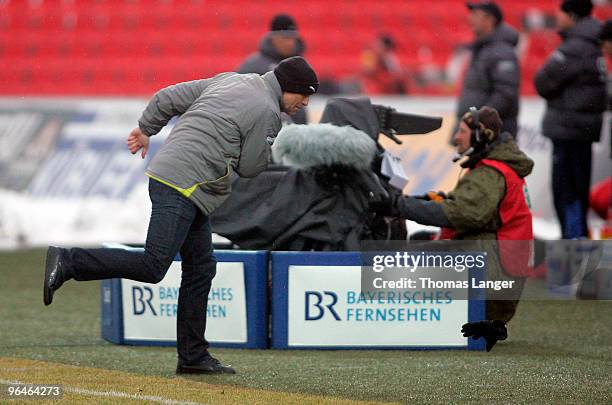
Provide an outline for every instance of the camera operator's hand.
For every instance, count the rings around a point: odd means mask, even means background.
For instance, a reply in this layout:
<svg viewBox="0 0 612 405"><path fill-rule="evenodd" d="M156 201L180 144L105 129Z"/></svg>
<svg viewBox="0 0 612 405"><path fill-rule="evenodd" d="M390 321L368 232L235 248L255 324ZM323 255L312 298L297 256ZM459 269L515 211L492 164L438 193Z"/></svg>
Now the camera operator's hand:
<svg viewBox="0 0 612 405"><path fill-rule="evenodd" d="M484 336L486 343L486 351L489 352L499 340L505 340L507 337L507 330L504 322L500 320L494 320L492 321L487 320L483 321L467 323L463 325L461 331L464 337L471 337L474 339L478 339Z"/></svg>
<svg viewBox="0 0 612 405"><path fill-rule="evenodd" d="M447 197L445 193L441 191L436 192L434 191L428 191L428 192L422 195L417 195L413 197L421 200L438 202L439 203L445 200Z"/></svg>
<svg viewBox="0 0 612 405"><path fill-rule="evenodd" d="M430 191L426 193L427 196L429 201L432 201L440 203L446 199L447 197L445 193L441 191L436 192L432 191Z"/></svg>

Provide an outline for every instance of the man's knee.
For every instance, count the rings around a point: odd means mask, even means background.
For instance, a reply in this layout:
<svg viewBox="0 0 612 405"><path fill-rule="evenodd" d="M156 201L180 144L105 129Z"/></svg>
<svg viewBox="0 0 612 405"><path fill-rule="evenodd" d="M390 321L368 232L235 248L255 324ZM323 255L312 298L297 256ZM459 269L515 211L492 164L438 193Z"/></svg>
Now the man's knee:
<svg viewBox="0 0 612 405"><path fill-rule="evenodd" d="M156 284L162 281L167 273L173 261L162 261L153 259L149 262L147 276L148 280L144 281L152 284Z"/></svg>
<svg viewBox="0 0 612 405"><path fill-rule="evenodd" d="M152 284L157 284L163 280L167 271L156 271L151 273L151 278L148 282Z"/></svg>
<svg viewBox="0 0 612 405"><path fill-rule="evenodd" d="M181 251L182 261L182 266L197 267L207 266L213 263L217 263L213 253L212 249L209 251L201 251L195 252L189 251L185 252Z"/></svg>
<svg viewBox="0 0 612 405"><path fill-rule="evenodd" d="M213 259L204 264L195 265L187 263L182 262L182 267L183 277L194 278L199 278L208 280L212 280L216 274L216 268L217 262Z"/></svg>

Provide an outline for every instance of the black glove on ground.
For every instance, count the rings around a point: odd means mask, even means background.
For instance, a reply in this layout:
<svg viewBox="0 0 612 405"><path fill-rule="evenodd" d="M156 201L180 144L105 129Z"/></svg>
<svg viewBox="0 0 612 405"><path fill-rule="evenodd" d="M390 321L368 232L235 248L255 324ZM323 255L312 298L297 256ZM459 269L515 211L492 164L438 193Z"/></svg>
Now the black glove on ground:
<svg viewBox="0 0 612 405"><path fill-rule="evenodd" d="M486 351L489 352L499 340L505 340L507 337L507 330L504 322L500 320L494 320L492 321L486 320L477 322L467 323L463 325L461 331L464 337L471 337L474 339L478 339L484 336L486 343Z"/></svg>

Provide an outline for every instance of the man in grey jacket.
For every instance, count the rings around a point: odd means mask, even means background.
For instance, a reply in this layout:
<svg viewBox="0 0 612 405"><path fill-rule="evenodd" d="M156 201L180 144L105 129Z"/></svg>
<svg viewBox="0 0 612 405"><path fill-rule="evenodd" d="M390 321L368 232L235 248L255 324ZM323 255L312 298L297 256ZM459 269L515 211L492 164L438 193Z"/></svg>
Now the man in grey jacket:
<svg viewBox="0 0 612 405"><path fill-rule="evenodd" d="M289 14L279 14L274 16L270 24L270 31L261 39L258 50L247 57L238 68L238 73L257 73L261 75L272 70L284 59L290 57L303 55L305 48L303 40L299 34L296 22ZM290 118L285 115L283 120L299 124L307 124L307 115L305 109L302 109Z"/></svg>
<svg viewBox="0 0 612 405"><path fill-rule="evenodd" d="M293 114L308 104L309 97L318 90L318 80L310 65L300 56L282 61L274 71L263 75L224 73L208 79L177 84L159 91L148 104L139 121L139 126L128 136L127 145L132 154L142 150L141 157L145 157L149 144L149 137L159 132L173 116L180 116L164 145L152 160L147 169L152 210L144 253L117 249L48 248L44 282L44 304L50 305L55 291L67 280L74 279L79 281L122 278L149 283L160 283L178 252L182 258L182 277L178 300L177 329L178 373L208 374L213 373L235 373L234 369L223 365L209 354L205 337L207 298L217 269L213 253L209 215L230 194L230 173L235 172L244 177L253 177L265 169L270 159L270 145L281 128L280 112Z"/></svg>
<svg viewBox="0 0 612 405"><path fill-rule="evenodd" d="M486 105L497 110L503 122L502 132L508 132L516 138L518 129L517 120L519 105L520 70L517 57L514 49L518 43L518 31L503 22L503 13L497 4L493 2L467 3L470 12L469 23L476 38L472 46L472 58L465 76L457 110L457 117L458 123L471 106L481 107Z"/></svg>
<svg viewBox="0 0 612 405"><path fill-rule="evenodd" d="M590 16L593 7L590 0L563 0L557 15L557 26L563 41L536 74L535 81L536 90L548 103L542 126L543 135L551 139L553 144L552 184L555 208L564 240L588 237L587 217L591 176L592 143L599 140L606 103L606 78L607 70L600 46L600 37L601 24Z"/></svg>

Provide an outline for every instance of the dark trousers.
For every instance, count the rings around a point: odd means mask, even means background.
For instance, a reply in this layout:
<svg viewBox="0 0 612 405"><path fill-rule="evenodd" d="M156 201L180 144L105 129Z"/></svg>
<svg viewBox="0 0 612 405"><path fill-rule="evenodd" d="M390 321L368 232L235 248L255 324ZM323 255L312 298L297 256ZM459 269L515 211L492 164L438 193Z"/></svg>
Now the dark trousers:
<svg viewBox="0 0 612 405"><path fill-rule="evenodd" d="M177 318L177 346L179 361L184 364L194 364L202 361L208 354L208 343L205 339L207 300L212 281L216 273L216 263L213 253L211 230L208 216L204 215L194 203L173 189L152 179L149 182L149 193L152 204L152 212L144 252L136 252L111 248L91 249L73 248L64 252L69 274L75 279L80 281L116 278L124 278L147 283L158 283L163 279L175 257L180 252L182 260L182 276L179 294Z"/></svg>
<svg viewBox="0 0 612 405"><path fill-rule="evenodd" d="M553 145L552 184L553 188L555 210L562 229L562 239L582 238L588 236L587 215L589 204L589 194L591 178L591 165L592 155L590 142L564 141L554 140Z"/></svg>

